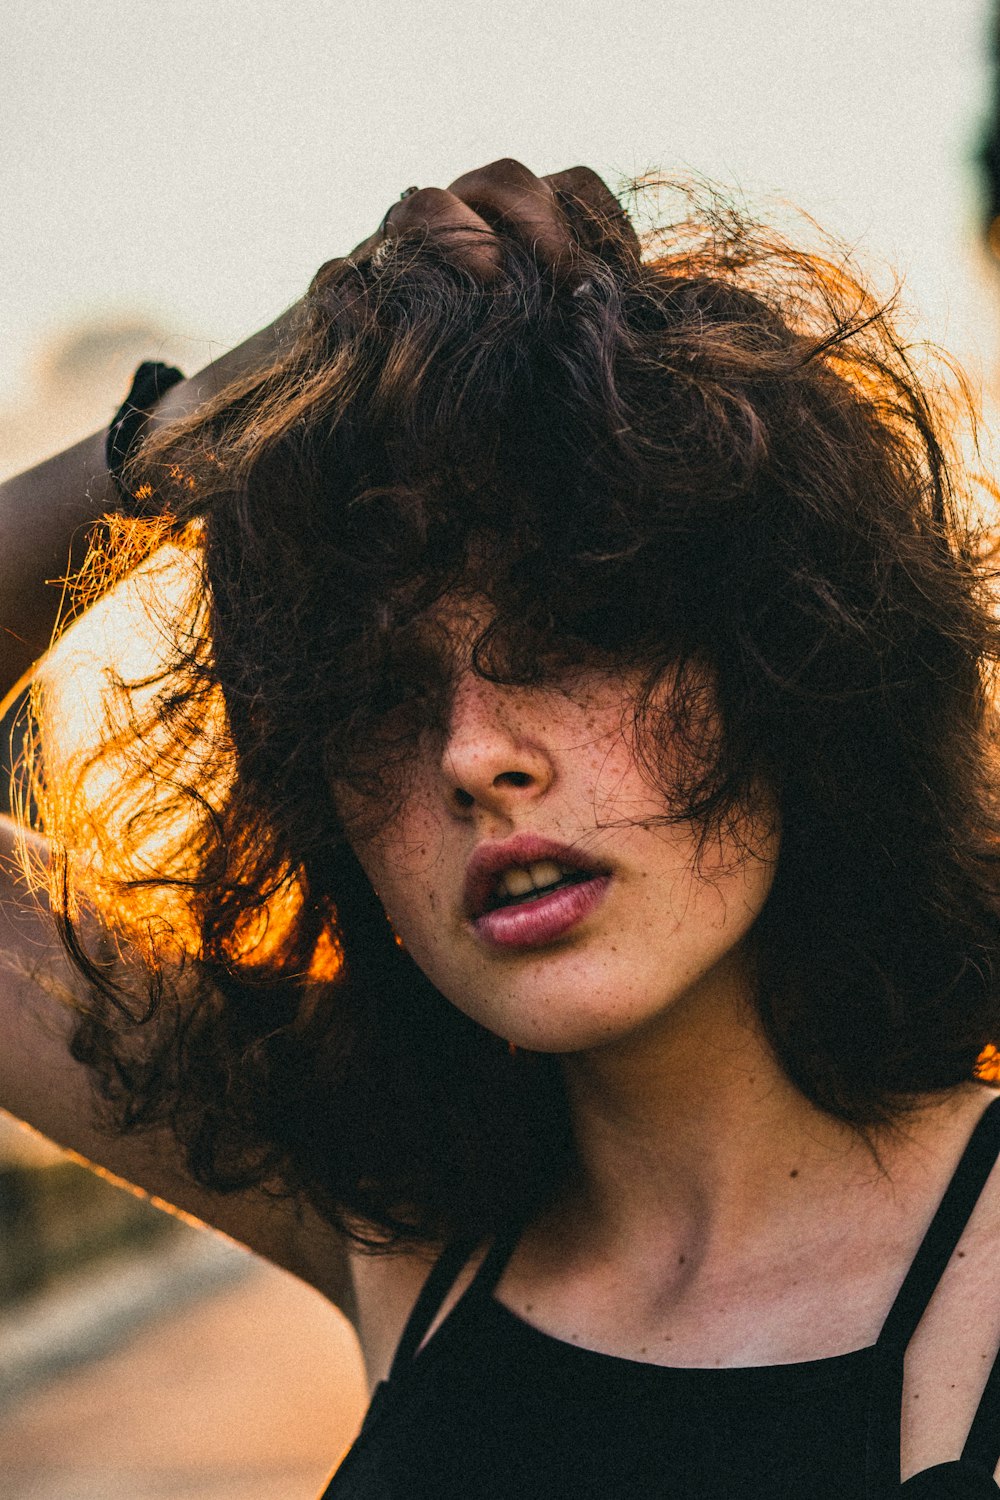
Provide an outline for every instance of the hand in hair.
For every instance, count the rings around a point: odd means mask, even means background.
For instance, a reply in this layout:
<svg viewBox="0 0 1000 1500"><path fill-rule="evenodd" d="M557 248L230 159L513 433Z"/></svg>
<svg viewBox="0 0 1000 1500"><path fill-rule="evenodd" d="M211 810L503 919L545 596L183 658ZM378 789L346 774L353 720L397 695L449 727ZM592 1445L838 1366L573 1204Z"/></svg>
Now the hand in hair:
<svg viewBox="0 0 1000 1500"><path fill-rule="evenodd" d="M639 257L639 243L624 211L600 177L583 165L540 178L516 161L504 159L460 176L446 189L426 187L394 203L377 231L347 256L330 261L317 274L318 285L337 278L343 267L369 260L387 240L403 234L431 235L453 261L484 283L499 275L503 262L503 240L522 242L556 277L572 276L578 246L594 254ZM0 697L8 690L48 646L61 594L46 581L65 574L72 541L85 537L87 526L118 503L105 469L105 430L0 486ZM151 416L149 432L190 416L231 383L269 364L296 335L300 309L296 307L197 374L171 388ZM70 571L82 560L82 551L69 562Z"/></svg>
<svg viewBox="0 0 1000 1500"><path fill-rule="evenodd" d="M504 237L528 247L538 262L560 278L573 274L579 246L601 255L616 247L617 252L638 256L639 243L625 212L600 176L583 165L539 178L516 160L503 159L461 175L446 188L426 187L406 195L391 206L378 229L347 256L325 263L316 279L327 281L345 266L375 259L387 241L403 236L426 236L447 247L448 258L485 284L502 273Z"/></svg>

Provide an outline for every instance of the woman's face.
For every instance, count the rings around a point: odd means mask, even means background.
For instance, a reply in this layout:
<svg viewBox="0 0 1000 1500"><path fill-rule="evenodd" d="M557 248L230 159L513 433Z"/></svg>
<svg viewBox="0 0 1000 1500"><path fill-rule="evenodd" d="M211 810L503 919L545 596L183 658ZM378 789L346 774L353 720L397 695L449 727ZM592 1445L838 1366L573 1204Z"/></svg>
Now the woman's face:
<svg viewBox="0 0 1000 1500"><path fill-rule="evenodd" d="M466 670L457 675L446 730L415 749L397 811L373 834L354 839L355 851L407 951L436 987L468 1016L520 1047L562 1053L592 1048L645 1032L677 1008L745 976L743 941L764 904L772 879L776 835L712 841L696 863L697 841L691 826L663 824L668 805L635 760L631 692L620 676L581 673L563 688L499 687ZM372 810L343 791L337 800L349 824Z"/></svg>

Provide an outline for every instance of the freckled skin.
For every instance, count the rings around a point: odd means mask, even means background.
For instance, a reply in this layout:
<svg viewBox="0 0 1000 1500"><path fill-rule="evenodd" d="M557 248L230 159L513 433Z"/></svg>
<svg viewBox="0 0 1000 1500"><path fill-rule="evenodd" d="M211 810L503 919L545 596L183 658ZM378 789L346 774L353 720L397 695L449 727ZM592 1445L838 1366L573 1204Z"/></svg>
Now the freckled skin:
<svg viewBox="0 0 1000 1500"><path fill-rule="evenodd" d="M518 1046L552 1052L576 1052L645 1033L683 1000L709 995L715 985L747 984L743 944L772 884L773 856L751 857L724 842L707 850L695 871L696 836L689 826L664 825L665 797L635 762L629 697L620 677L594 673L576 678L566 690L513 688L492 684L467 671L457 679L444 738L415 750L400 808L377 835L357 842L356 851L406 949L443 994L464 1012ZM491 949L478 937L462 905L466 863L477 844L527 831L578 848L611 871L606 897L572 931L543 948L514 952ZM366 811L343 797L346 816Z"/></svg>

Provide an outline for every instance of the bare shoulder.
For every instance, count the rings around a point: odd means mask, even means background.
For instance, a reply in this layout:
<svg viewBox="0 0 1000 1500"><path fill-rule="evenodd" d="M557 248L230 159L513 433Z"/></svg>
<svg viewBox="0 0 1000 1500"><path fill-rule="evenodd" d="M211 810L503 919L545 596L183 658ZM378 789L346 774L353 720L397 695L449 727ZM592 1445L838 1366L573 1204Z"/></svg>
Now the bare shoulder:
<svg viewBox="0 0 1000 1500"><path fill-rule="evenodd" d="M373 1386L387 1375L395 1350L415 1303L439 1252L435 1250L368 1253L354 1248L349 1254L356 1319L356 1327L370 1381Z"/></svg>
<svg viewBox="0 0 1000 1500"><path fill-rule="evenodd" d="M907 1350L902 1418L903 1477L958 1457L979 1403L987 1373L1000 1351L1000 1166L997 1162L986 1181ZM997 1091L984 1101L980 1090L964 1108L962 1145Z"/></svg>
<svg viewBox="0 0 1000 1500"><path fill-rule="evenodd" d="M417 1299L443 1247L437 1245L423 1250L372 1254L352 1250L350 1258L356 1311L356 1326L372 1386L387 1375L395 1351ZM425 1334L428 1338L448 1315L471 1281L482 1258L482 1247L464 1265L434 1311Z"/></svg>

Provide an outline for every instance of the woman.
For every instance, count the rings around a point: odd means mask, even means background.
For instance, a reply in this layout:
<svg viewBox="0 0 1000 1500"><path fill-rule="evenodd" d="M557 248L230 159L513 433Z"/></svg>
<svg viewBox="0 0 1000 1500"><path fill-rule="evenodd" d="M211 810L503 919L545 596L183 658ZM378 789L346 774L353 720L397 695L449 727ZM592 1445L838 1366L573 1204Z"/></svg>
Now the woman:
<svg viewBox="0 0 1000 1500"><path fill-rule="evenodd" d="M324 1290L355 1319L377 1391L366 1425L328 1496L890 1496L995 1494L1000 1391L983 1388L1000 1342L998 1118L980 1061L997 1036L997 832L989 678L997 633L940 428L885 315L837 268L781 246L724 213L661 231L644 250L604 186L584 168L546 180L504 161L440 190L408 191L370 242L322 271L262 370L238 350L217 395L174 385L125 467L127 561L173 538L193 566L197 587L159 686L125 698L130 718L97 762L116 771L95 838L51 765L37 783L78 1012L68 1059L37 978L10 982L3 1102L57 1139L225 1230ZM92 447L20 483L23 498L79 472ZM22 913L13 948L42 941Z"/></svg>

